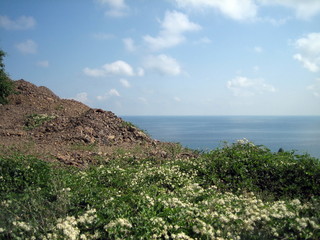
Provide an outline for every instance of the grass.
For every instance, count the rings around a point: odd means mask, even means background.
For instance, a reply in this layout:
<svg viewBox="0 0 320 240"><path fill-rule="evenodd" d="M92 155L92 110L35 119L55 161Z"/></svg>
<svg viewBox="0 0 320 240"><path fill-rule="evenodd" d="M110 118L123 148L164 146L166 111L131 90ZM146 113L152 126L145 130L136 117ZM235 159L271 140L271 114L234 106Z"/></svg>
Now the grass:
<svg viewBox="0 0 320 240"><path fill-rule="evenodd" d="M33 114L26 116L24 127L25 130L31 130L40 126L45 122L49 121L55 118L55 116L51 116L47 114Z"/></svg>
<svg viewBox="0 0 320 240"><path fill-rule="evenodd" d="M128 121L123 121L122 123L122 127L124 128L128 128L132 130L134 129L139 131L145 135L149 137L150 137L150 134L146 131L148 130L141 129L132 123Z"/></svg>
<svg viewBox="0 0 320 240"><path fill-rule="evenodd" d="M293 152L274 153L263 147L256 146L252 143L242 140L236 143L203 154L196 159L159 161L155 159L138 160L126 156L85 170L69 167L56 166L40 160L35 157L17 154L0 158L0 239L231 239L320 239L320 161L308 155L297 155Z"/></svg>
<svg viewBox="0 0 320 240"><path fill-rule="evenodd" d="M71 150L86 151L90 151L94 152L98 150L98 147L96 143L90 144L79 143L76 143L72 144L70 148Z"/></svg>

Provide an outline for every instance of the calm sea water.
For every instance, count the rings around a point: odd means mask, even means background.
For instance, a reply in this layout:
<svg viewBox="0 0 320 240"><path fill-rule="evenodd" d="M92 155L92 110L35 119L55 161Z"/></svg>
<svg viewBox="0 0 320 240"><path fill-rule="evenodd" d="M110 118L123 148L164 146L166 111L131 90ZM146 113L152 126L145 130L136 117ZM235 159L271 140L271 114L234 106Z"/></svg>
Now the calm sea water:
<svg viewBox="0 0 320 240"><path fill-rule="evenodd" d="M263 145L276 152L280 147L286 150L295 150L299 153L308 153L315 157L320 158L320 116L124 116L123 119L131 122L140 128L147 131L153 138L163 141L178 142L187 147L200 150L211 150L222 146L224 141L231 143L239 139L246 138L258 145Z"/></svg>

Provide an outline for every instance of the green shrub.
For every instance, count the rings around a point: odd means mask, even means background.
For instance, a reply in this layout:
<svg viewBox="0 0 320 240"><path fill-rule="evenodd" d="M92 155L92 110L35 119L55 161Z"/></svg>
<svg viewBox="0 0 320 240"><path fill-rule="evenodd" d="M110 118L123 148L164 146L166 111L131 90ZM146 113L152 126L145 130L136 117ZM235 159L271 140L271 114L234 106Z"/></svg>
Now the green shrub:
<svg viewBox="0 0 320 240"><path fill-rule="evenodd" d="M10 194L22 194L31 188L33 189L42 188L46 187L49 183L51 170L48 164L31 156L16 155L12 157L1 157L0 162L0 168L2 179L0 183L0 193L5 195Z"/></svg>
<svg viewBox="0 0 320 240"><path fill-rule="evenodd" d="M26 156L18 154L12 156L0 157L0 229L0 239L26 239L34 235L38 236L47 232L53 222L57 221L60 216L64 217L69 208L68 191L65 190L62 170L52 168L50 164L31 156Z"/></svg>
<svg viewBox="0 0 320 240"><path fill-rule="evenodd" d="M10 79L5 71L5 66L3 62L3 58L4 58L6 54L1 49L0 51L0 104L7 104L8 102L7 97L14 92L14 82L11 80Z"/></svg>
<svg viewBox="0 0 320 240"><path fill-rule="evenodd" d="M289 152L273 153L264 147L256 146L252 143L248 142L239 142L211 152L203 155L203 163L200 171L203 176L206 184L215 184L223 189L235 191L238 189L247 189L248 191L263 192L268 192L268 194L272 194L277 198L287 197L294 198L309 198L318 195L320 191L320 161L308 155L297 155L293 152Z"/></svg>
<svg viewBox="0 0 320 240"><path fill-rule="evenodd" d="M148 159L139 161L132 158L122 158L106 162L99 166L93 166L87 169L65 168L43 162L33 157L19 155L0 158L0 209L0 239L180 239L247 239L252 240L265 239L320 239L319 161L307 155L296 155L292 152L274 153L265 148L256 146L249 142L243 141L206 153L196 159L183 159L163 161ZM307 179L308 183L303 183L303 179ZM275 196L268 199L268 195Z"/></svg>
<svg viewBox="0 0 320 240"><path fill-rule="evenodd" d="M26 117L24 125L25 125L25 130L31 130L42 125L44 122L49 121L55 118L55 116L51 116L47 114L31 114Z"/></svg>

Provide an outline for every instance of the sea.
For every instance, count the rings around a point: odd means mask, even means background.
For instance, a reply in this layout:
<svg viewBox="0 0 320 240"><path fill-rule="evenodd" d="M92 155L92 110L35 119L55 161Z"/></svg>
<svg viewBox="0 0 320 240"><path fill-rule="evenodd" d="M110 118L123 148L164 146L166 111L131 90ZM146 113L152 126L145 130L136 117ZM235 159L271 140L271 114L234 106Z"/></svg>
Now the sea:
<svg viewBox="0 0 320 240"><path fill-rule="evenodd" d="M197 150L208 151L223 147L226 142L230 144L236 142L237 140L245 138L257 145L263 145L275 153L281 148L286 151L290 151L294 150L297 154L303 154L307 153L314 157L320 159L320 116L122 116L123 120L128 121L145 131L153 138L161 141L172 142L177 142L186 147Z"/></svg>

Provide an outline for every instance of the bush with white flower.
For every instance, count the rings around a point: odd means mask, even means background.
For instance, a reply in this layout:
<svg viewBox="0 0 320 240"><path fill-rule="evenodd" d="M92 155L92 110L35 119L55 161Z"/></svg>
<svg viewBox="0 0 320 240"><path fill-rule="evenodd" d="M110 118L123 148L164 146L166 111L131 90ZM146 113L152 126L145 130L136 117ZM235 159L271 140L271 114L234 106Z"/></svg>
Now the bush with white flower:
<svg viewBox="0 0 320 240"><path fill-rule="evenodd" d="M174 159L163 161L148 159L140 161L124 158L107 162L100 166L93 166L87 169L65 168L54 166L30 156L19 155L0 157L0 239L65 239L78 240L101 239L223 239L235 240L246 239L320 239L320 161L308 155L298 155L293 152L273 153L264 147L258 146L247 140L243 139L233 144L203 154L195 159Z"/></svg>

